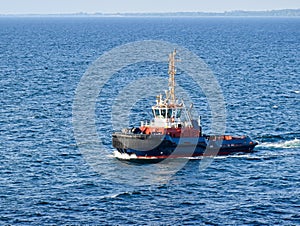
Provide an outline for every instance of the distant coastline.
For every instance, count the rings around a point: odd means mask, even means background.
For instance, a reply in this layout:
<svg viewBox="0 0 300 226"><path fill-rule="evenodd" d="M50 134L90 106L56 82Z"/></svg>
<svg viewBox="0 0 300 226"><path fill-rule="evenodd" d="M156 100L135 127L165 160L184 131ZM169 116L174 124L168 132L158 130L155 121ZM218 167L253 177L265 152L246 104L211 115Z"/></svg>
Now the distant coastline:
<svg viewBox="0 0 300 226"><path fill-rule="evenodd" d="M149 13L91 13L87 13L81 12L77 13L55 14L0 14L1 17L300 17L300 9L284 9L280 10L258 11L242 11L244 10L227 11L219 13L215 12L175 12L155 13L157 12Z"/></svg>

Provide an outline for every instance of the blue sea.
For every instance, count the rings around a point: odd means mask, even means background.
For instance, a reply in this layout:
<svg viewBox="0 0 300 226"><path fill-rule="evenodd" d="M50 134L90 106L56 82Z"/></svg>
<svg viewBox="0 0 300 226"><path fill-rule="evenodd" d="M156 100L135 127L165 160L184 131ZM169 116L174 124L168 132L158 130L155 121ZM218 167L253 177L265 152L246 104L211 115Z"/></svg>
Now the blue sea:
<svg viewBox="0 0 300 226"><path fill-rule="evenodd" d="M0 188L0 225L203 225L300 225L300 22L299 18L125 18L57 17L53 18L0 17ZM103 145L99 148L92 145L88 148L98 154L104 164L92 165L81 148L82 144L75 139L73 109L78 86L86 72L98 58L115 48L129 43L146 40L156 40L175 44L188 50L203 60L213 73L221 89L226 109L226 134L240 135L247 134L259 143L254 153L217 157L205 168L199 167L205 159L192 159L174 171L164 171L164 165L141 165L120 162L114 158L111 137L113 131L112 102L131 82L141 78L150 82L146 75L149 70L163 78L167 75L168 65L163 63L144 62L132 65L116 72L105 83L95 105L95 122L98 138ZM211 110L201 90L197 90L183 72L178 77L178 82L195 100L195 109L201 114L204 133L210 131ZM141 97L131 108L129 123L136 126L145 118L150 119L149 107L155 103L156 90L149 90L153 98ZM166 180L160 180L149 173L155 171L167 174Z"/></svg>

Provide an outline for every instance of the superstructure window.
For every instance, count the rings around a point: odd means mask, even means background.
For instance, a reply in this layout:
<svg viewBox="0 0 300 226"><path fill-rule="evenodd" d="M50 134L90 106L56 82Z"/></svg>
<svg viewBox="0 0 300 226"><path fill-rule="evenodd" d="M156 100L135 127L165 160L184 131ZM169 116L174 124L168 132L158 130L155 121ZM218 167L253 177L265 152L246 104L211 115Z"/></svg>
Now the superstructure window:
<svg viewBox="0 0 300 226"><path fill-rule="evenodd" d="M161 111L161 115L164 117L166 117L166 109L162 109Z"/></svg>
<svg viewBox="0 0 300 226"><path fill-rule="evenodd" d="M177 110L176 118L180 118L181 116L181 109L179 110Z"/></svg>
<svg viewBox="0 0 300 226"><path fill-rule="evenodd" d="M171 118L172 116L172 109L168 109L167 113L168 111L167 115L167 118Z"/></svg>
<svg viewBox="0 0 300 226"><path fill-rule="evenodd" d="M154 113L155 115L153 116L157 117L161 114L160 113L159 109L154 109Z"/></svg>

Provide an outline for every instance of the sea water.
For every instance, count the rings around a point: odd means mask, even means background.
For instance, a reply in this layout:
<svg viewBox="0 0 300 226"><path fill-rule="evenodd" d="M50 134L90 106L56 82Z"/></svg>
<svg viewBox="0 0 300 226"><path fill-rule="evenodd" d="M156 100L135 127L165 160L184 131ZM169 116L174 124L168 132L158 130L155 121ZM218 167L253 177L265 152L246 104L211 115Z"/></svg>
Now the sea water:
<svg viewBox="0 0 300 226"><path fill-rule="evenodd" d="M131 224L172 225L227 224L246 224L257 225L266 224L295 225L300 224L300 156L300 117L300 19L296 18L90 18L13 18L1 17L0 22L0 100L1 104L0 129L0 225L85 224L114 225ZM167 76L167 55L165 64L149 62L131 65L115 73L104 86L97 100L95 111L95 122L98 135L103 145L98 151L105 164L92 167L81 149L81 145L75 140L72 110L77 87L86 71L98 57L118 46L142 40L156 40L174 43L191 51L204 61L212 71L221 88L226 109L226 133L236 135L247 134L259 142L254 153L215 158L206 168L199 168L203 158L193 159L172 171L164 170L173 163L162 165L141 165L121 163L113 158L112 154L114 150L111 143L112 123L112 102L124 87L140 77L146 78L149 71L161 77ZM202 116L203 131L209 133L211 122L211 111L201 90L186 79L180 71L176 81L195 99L194 107ZM142 98L132 105L129 117L129 126L138 126L141 119L152 119L149 109L155 102L155 89L152 98ZM154 170L165 172L168 180L159 180L149 183L147 172ZM141 177L133 172L145 172Z"/></svg>

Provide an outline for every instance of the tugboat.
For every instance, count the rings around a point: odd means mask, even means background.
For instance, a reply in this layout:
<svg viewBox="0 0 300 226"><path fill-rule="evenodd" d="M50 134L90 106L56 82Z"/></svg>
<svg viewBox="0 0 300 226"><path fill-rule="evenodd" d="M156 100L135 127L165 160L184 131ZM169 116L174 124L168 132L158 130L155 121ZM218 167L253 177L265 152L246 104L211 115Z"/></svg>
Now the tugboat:
<svg viewBox="0 0 300 226"><path fill-rule="evenodd" d="M117 159L138 162L159 162L168 158L178 158L204 156L227 155L242 152L247 153L252 152L254 148L258 143L254 141L248 136L214 135L206 135L202 133L202 129L200 121L200 117L197 119L193 119L191 113L191 109L186 107L183 100L179 102L175 95L175 63L176 49L169 56L169 89L165 94L165 99L161 94L156 97L156 104L152 107L153 119L149 122L141 122L140 127L126 128L119 132L112 133L112 144L115 149L114 155Z"/></svg>

